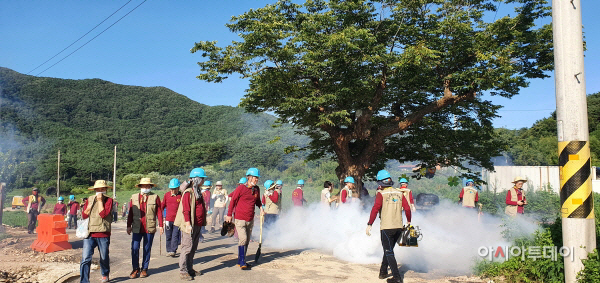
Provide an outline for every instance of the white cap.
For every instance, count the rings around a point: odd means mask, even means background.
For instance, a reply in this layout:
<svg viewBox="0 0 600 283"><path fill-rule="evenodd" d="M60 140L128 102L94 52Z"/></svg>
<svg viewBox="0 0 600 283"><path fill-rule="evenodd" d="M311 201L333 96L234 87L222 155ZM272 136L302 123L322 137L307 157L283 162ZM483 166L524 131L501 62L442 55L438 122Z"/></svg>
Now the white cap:
<svg viewBox="0 0 600 283"><path fill-rule="evenodd" d="M217 181L215 185L218 186L222 186L222 182L221 181Z"/></svg>

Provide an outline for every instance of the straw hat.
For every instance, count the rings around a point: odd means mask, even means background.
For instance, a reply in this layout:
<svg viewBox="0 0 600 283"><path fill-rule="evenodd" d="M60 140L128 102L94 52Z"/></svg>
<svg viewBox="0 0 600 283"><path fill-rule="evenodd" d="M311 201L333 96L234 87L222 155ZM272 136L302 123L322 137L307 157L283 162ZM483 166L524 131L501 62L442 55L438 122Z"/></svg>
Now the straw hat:
<svg viewBox="0 0 600 283"><path fill-rule="evenodd" d="M526 181L528 180L519 176L517 176L512 183L516 183L520 181L522 181L524 183L528 182Z"/></svg>
<svg viewBox="0 0 600 283"><path fill-rule="evenodd" d="M154 188L155 184L153 182L152 184L151 178L142 178L139 184L136 185L136 187L140 187L140 185L152 185Z"/></svg>
<svg viewBox="0 0 600 283"><path fill-rule="evenodd" d="M98 188L107 188L111 187L107 185L105 180L96 180L94 186L87 189L92 190L94 190Z"/></svg>

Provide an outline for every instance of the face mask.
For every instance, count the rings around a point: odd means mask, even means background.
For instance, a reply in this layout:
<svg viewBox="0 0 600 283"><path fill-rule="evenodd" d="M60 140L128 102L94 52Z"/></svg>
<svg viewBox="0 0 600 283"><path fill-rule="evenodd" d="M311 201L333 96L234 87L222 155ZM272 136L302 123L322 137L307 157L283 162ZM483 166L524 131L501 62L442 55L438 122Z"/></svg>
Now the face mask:
<svg viewBox="0 0 600 283"><path fill-rule="evenodd" d="M33 191L33 195L37 195L37 191Z"/></svg>
<svg viewBox="0 0 600 283"><path fill-rule="evenodd" d="M106 192L96 192L96 195L101 195L105 193Z"/></svg>
<svg viewBox="0 0 600 283"><path fill-rule="evenodd" d="M143 194L147 194L150 193L151 189L141 189L141 193Z"/></svg>
<svg viewBox="0 0 600 283"><path fill-rule="evenodd" d="M58 201L59 204L62 204L63 201Z"/></svg>

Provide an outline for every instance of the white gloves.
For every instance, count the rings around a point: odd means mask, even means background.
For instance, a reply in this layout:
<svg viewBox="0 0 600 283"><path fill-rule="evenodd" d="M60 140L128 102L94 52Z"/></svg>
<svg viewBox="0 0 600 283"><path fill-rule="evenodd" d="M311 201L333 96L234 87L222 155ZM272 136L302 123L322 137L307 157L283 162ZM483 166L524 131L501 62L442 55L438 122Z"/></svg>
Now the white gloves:
<svg viewBox="0 0 600 283"><path fill-rule="evenodd" d="M370 225L368 225L366 229L366 234L367 236L371 236L371 232L372 226Z"/></svg>

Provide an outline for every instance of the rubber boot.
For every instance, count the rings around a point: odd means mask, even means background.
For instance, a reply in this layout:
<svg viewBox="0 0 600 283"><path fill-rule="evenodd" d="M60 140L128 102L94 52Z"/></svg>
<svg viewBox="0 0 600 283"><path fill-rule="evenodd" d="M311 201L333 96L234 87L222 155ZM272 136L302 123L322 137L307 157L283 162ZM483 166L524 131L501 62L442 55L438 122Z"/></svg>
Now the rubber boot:
<svg viewBox="0 0 600 283"><path fill-rule="evenodd" d="M240 268L243 270L249 269L248 268L245 261L245 247L243 246L238 246L239 258L240 264Z"/></svg>
<svg viewBox="0 0 600 283"><path fill-rule="evenodd" d="M244 255L246 258L248 247L248 245L245 245L244 248ZM245 261L245 265L249 268L253 267L252 266L250 263L246 262Z"/></svg>
<svg viewBox="0 0 600 283"><path fill-rule="evenodd" d="M238 258L237 265L238 267L242 265L242 261L241 260L243 255L241 254L240 249L241 246L238 246Z"/></svg>

